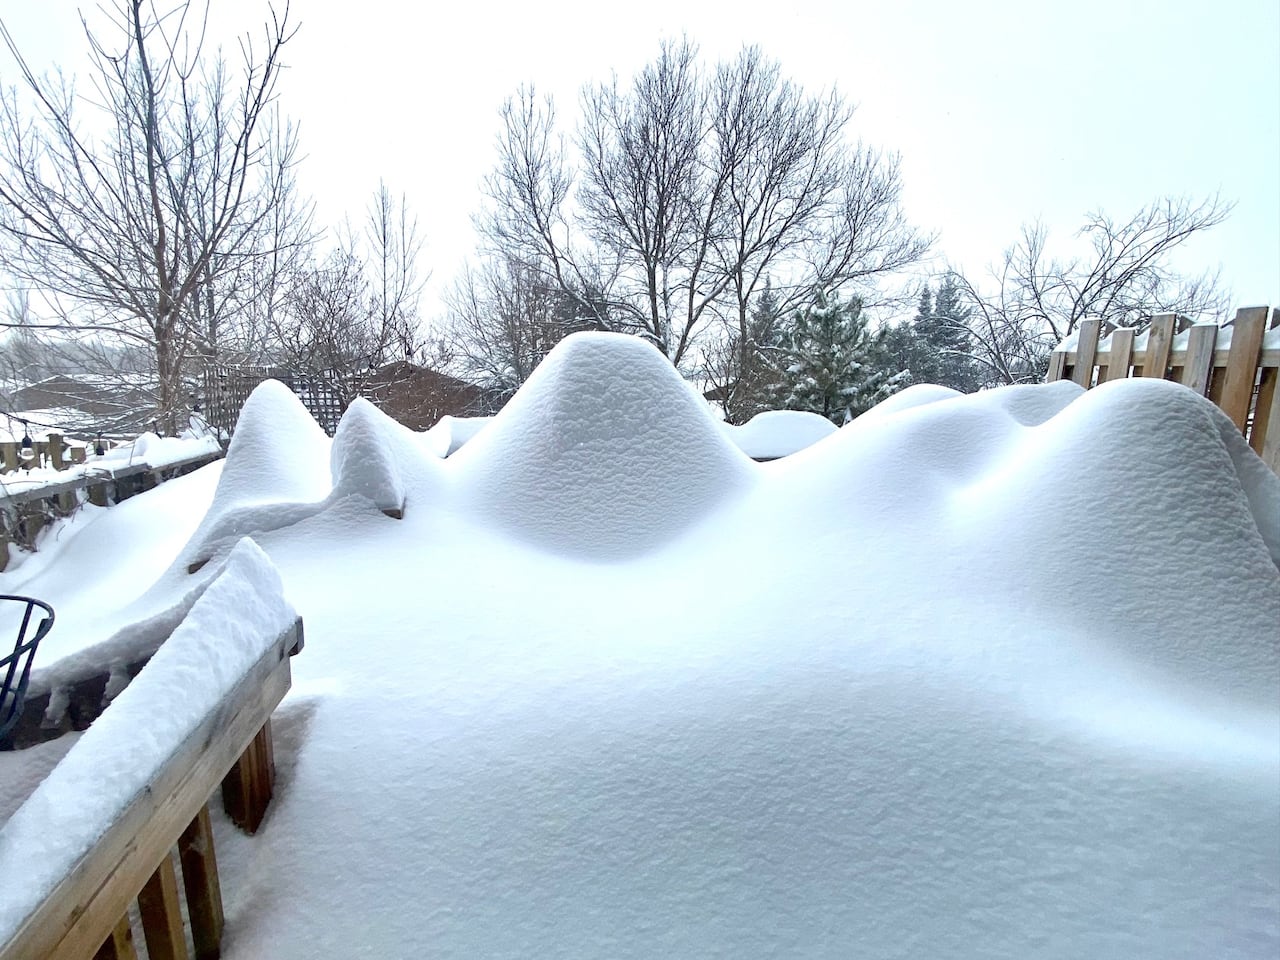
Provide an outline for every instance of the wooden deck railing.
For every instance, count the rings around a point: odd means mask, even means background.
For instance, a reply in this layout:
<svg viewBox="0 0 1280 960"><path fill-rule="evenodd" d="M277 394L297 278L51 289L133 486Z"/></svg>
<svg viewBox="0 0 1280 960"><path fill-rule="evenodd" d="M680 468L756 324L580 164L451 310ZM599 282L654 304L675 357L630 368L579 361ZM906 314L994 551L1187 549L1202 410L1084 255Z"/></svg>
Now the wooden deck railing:
<svg viewBox="0 0 1280 960"><path fill-rule="evenodd" d="M1252 307L1239 309L1234 319L1221 327L1212 323L1192 323L1187 318L1165 313L1152 318L1149 328L1140 334L1132 328L1114 328L1097 319L1082 320L1075 341L1068 341L1053 352L1046 380L1070 379L1087 388L1113 380L1129 377L1156 377L1177 381L1214 401L1232 420L1271 469L1280 474L1280 391L1276 390L1280 372L1280 335L1270 332L1280 328L1280 308Z"/></svg>
<svg viewBox="0 0 1280 960"><path fill-rule="evenodd" d="M249 834L257 830L272 794L274 779L270 716L290 686L290 656L302 647L301 620L276 639L226 696L163 761L146 773L147 784L107 827L105 832L0 948L0 960L136 958L130 914L134 901L150 960L187 960L188 933L196 960L211 960L219 955L223 923L222 901L207 804L219 785L228 816ZM183 905L188 919L184 930Z"/></svg>
<svg viewBox="0 0 1280 960"><path fill-rule="evenodd" d="M155 466L143 460L135 462L105 460L85 462L82 449L74 447L82 456L65 460L59 458L53 469L67 472L61 477L39 477L28 482L20 470L6 472L0 487L0 573L8 564L11 544L31 550L40 531L50 520L71 514L84 499L97 506L106 506L153 488L160 483L200 468L222 457L222 452L208 452ZM0 443L0 451L7 454L18 446L11 443ZM58 438L51 435L49 445Z"/></svg>

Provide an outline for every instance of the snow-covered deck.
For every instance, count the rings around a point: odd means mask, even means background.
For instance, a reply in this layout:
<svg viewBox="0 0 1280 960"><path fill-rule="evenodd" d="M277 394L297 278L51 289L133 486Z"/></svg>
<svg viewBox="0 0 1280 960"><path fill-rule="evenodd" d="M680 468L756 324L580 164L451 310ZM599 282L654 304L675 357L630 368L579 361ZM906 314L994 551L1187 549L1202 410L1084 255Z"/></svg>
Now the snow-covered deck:
<svg viewBox="0 0 1280 960"><path fill-rule="evenodd" d="M986 956L1265 957L1279 950L1280 689L1280 484L1213 404L1172 383L1125 380L1086 392L1066 382L959 397L916 388L790 458L752 464L650 347L602 335L565 342L505 411L447 459L361 403L329 442L283 388L254 394L213 494L191 495L190 537L168 539L169 568L109 616L77 606L78 544L98 532L129 558L131 531L158 544L144 517L103 511L48 559L19 567L23 587L68 607L64 625L86 643L176 601L250 535L278 569L287 598L307 620L307 648L276 718L277 797L257 838L240 838L215 822L226 897L225 957L710 957Z"/></svg>

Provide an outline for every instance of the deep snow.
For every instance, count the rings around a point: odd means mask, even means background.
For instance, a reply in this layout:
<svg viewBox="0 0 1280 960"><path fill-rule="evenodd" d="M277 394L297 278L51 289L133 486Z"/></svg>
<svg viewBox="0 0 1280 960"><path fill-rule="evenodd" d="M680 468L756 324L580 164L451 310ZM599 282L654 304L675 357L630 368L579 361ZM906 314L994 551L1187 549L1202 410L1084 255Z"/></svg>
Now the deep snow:
<svg viewBox="0 0 1280 960"><path fill-rule="evenodd" d="M1176 385L1145 379L1110 383L1086 393L1068 382L964 396L916 387L790 458L753 465L649 346L597 334L571 338L552 355L508 409L447 460L372 409L355 410L349 445L316 437L287 391L264 388L243 423L206 520L143 599L159 607L212 573L187 567L248 533L270 557L307 626L307 648L294 662L295 687L278 715L278 796L257 838L220 834L229 958L282 957L1273 957L1280 948L1280 486L1214 406ZM119 557L129 556L129 526L119 526ZM402 521L380 511L403 494Z"/></svg>

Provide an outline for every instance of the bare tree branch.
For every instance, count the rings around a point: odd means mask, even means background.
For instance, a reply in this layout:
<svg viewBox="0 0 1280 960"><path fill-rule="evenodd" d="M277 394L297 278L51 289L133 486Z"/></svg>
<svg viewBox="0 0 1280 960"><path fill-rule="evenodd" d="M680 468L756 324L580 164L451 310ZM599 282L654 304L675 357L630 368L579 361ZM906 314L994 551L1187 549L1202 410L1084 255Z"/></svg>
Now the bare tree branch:
<svg viewBox="0 0 1280 960"><path fill-rule="evenodd" d="M974 357L988 370L991 383L1015 383L1042 380L1052 347L1076 330L1081 320L1094 316L1122 326L1142 326L1153 314L1170 312L1224 319L1230 303L1215 271L1187 278L1171 268L1170 255L1188 239L1225 221L1233 207L1215 196L1196 203L1186 198L1162 198L1121 221L1099 211L1089 214L1078 234L1091 248L1090 254L1061 259L1049 255L1047 229L1039 222L1025 227L1018 243L1006 250L1001 262L990 271L990 285L981 287L957 272L953 274L975 312L968 321L975 343Z"/></svg>
<svg viewBox="0 0 1280 960"><path fill-rule="evenodd" d="M99 30L84 22L94 96L79 96L63 78L36 77L2 21L0 33L34 105L34 120L25 119L16 90L4 91L0 107L0 265L20 284L38 289L58 304L59 325L78 332L109 330L147 343L152 355L159 420L173 430L185 403L184 366L195 353L214 354L221 339L219 298L228 294L219 281L256 259L271 260L278 235L264 228L291 188L297 136L273 114L283 49L295 34L286 9L266 24L260 51L247 39L241 42L242 64L234 82L223 60L202 57L208 4L181 3L163 13L149 0L118 0L103 11L108 24ZM81 116L87 112L95 136L82 133Z"/></svg>

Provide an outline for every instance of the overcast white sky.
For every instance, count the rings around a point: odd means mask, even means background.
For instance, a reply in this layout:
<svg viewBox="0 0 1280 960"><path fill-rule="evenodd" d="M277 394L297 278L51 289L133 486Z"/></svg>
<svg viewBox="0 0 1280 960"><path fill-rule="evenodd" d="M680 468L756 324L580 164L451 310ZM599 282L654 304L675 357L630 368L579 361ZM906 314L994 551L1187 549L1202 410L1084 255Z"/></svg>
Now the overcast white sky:
<svg viewBox="0 0 1280 960"><path fill-rule="evenodd" d="M493 164L500 103L524 81L556 95L563 118L573 116L579 86L616 72L625 79L656 53L660 38L686 34L699 43L708 61L734 55L743 44L759 44L793 78L812 90L834 84L859 106L854 128L866 141L902 153L907 211L920 226L940 233L939 255L977 274L1016 238L1021 224L1040 217L1067 249L1084 213L1097 207L1122 217L1164 193L1202 197L1217 192L1238 205L1228 222L1189 244L1178 265L1191 272L1220 265L1237 304L1280 303L1280 4L1275 0L1075 0L1050 4L1013 0L980 0L965 5L944 0L777 0L773 3L654 0L642 4L462 2L445 5L372 0L294 0L291 15L302 27L289 49L281 105L302 126L302 188L316 197L322 224L358 216L381 178L411 200L427 236L426 258L436 290L450 279L472 247L469 218L479 205L479 182ZM76 3L65 0L0 0L1 14L33 63L79 69L84 59ZM215 0L221 28L258 29L267 0ZM13 82L13 64L0 60L0 80Z"/></svg>

